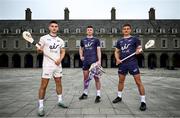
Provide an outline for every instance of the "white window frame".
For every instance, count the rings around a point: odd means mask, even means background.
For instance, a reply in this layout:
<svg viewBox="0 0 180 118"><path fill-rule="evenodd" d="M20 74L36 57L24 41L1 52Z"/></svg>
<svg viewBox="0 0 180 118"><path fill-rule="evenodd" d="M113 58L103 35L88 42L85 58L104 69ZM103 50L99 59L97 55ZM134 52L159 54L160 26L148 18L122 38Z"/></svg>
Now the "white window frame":
<svg viewBox="0 0 180 118"><path fill-rule="evenodd" d="M175 38L174 40L173 38L173 47L175 48L179 48L180 47L179 44L180 39ZM177 46L175 46L175 40L177 40Z"/></svg>
<svg viewBox="0 0 180 118"><path fill-rule="evenodd" d="M161 41L161 48L167 48L167 39L162 38ZM165 41L165 46L163 46L163 41Z"/></svg>
<svg viewBox="0 0 180 118"><path fill-rule="evenodd" d="M28 32L32 33L32 29L27 29Z"/></svg>
<svg viewBox="0 0 180 118"><path fill-rule="evenodd" d="M64 34L69 34L69 29L67 28L64 29Z"/></svg>
<svg viewBox="0 0 180 118"><path fill-rule="evenodd" d="M20 34L21 33L21 29L16 29L16 34Z"/></svg>
<svg viewBox="0 0 180 118"><path fill-rule="evenodd" d="M10 33L9 32L9 29L4 29L3 33L6 34Z"/></svg>
<svg viewBox="0 0 180 118"><path fill-rule="evenodd" d="M113 34L117 34L117 28L112 28L112 32Z"/></svg>
<svg viewBox="0 0 180 118"><path fill-rule="evenodd" d="M160 28L159 32L162 34L166 32L164 28Z"/></svg>
<svg viewBox="0 0 180 118"><path fill-rule="evenodd" d="M106 48L106 41L104 40L100 40L100 47L102 48ZM103 47L102 45L103 43Z"/></svg>
<svg viewBox="0 0 180 118"><path fill-rule="evenodd" d="M154 32L153 28L148 28L147 31L147 33L152 34L150 33L154 33Z"/></svg>
<svg viewBox="0 0 180 118"><path fill-rule="evenodd" d="M15 39L17 40L14 40L14 48L17 49L19 48L19 40ZM16 42L18 42L18 47L16 47Z"/></svg>
<svg viewBox="0 0 180 118"><path fill-rule="evenodd" d="M135 33L142 33L142 30L140 28L136 28L135 31Z"/></svg>
<svg viewBox="0 0 180 118"><path fill-rule="evenodd" d="M28 49L32 48L32 44L28 42L26 42L26 48ZM30 44L30 47L28 47L28 44Z"/></svg>
<svg viewBox="0 0 180 118"><path fill-rule="evenodd" d="M40 29L40 34L44 34L45 33L45 29L43 28Z"/></svg>
<svg viewBox="0 0 180 118"><path fill-rule="evenodd" d="M81 29L80 28L76 28L76 34L81 33Z"/></svg>
<svg viewBox="0 0 180 118"><path fill-rule="evenodd" d="M106 28L100 28L100 33L103 34L106 32L105 29Z"/></svg>
<svg viewBox="0 0 180 118"><path fill-rule="evenodd" d="M112 48L115 48L117 43L117 40L112 40Z"/></svg>
<svg viewBox="0 0 180 118"><path fill-rule="evenodd" d="M68 48L68 40L64 40L64 47L67 48ZM67 44L67 45L66 46L66 44Z"/></svg>
<svg viewBox="0 0 180 118"><path fill-rule="evenodd" d="M177 31L177 28L172 28L171 33L172 31L172 35L173 34L179 33Z"/></svg>
<svg viewBox="0 0 180 118"><path fill-rule="evenodd" d="M8 40L4 39L2 41L2 49L6 49L7 47L7 41ZM4 48L4 41L6 41L6 46Z"/></svg>
<svg viewBox="0 0 180 118"><path fill-rule="evenodd" d="M79 48L80 46L80 44L81 40L76 40L76 48Z"/></svg>

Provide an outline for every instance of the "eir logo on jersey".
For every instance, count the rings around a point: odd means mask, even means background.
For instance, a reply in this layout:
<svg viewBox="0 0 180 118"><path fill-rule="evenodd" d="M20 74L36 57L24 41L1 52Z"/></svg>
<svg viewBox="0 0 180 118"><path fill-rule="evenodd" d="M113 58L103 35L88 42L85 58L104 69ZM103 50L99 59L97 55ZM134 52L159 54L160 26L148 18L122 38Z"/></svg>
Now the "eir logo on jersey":
<svg viewBox="0 0 180 118"><path fill-rule="evenodd" d="M130 45L131 44L126 44L122 47L121 48L122 51L128 49L128 48Z"/></svg>
<svg viewBox="0 0 180 118"><path fill-rule="evenodd" d="M88 44L85 44L85 47L88 48L92 46L93 42L88 42Z"/></svg>
<svg viewBox="0 0 180 118"><path fill-rule="evenodd" d="M49 48L52 49L58 49L56 48L60 45L56 45L54 42L54 45L50 45Z"/></svg>

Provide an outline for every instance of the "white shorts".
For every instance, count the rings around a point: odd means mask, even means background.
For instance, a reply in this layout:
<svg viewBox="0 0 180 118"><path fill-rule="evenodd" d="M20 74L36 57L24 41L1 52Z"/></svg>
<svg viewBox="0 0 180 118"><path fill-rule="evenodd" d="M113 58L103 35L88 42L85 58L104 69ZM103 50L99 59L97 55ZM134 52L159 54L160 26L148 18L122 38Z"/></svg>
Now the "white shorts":
<svg viewBox="0 0 180 118"><path fill-rule="evenodd" d="M44 67L43 70L42 74L42 78L51 79L49 78L58 77L62 77L62 67L58 67L54 68L55 67L49 68Z"/></svg>

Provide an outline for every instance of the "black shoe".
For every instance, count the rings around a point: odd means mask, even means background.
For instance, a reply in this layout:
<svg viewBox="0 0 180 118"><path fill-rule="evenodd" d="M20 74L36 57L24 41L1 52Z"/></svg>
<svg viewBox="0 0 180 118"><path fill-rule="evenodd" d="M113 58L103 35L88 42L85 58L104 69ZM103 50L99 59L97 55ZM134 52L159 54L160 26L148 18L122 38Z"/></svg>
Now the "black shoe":
<svg viewBox="0 0 180 118"><path fill-rule="evenodd" d="M79 100L87 99L88 95L87 95L83 93L79 98Z"/></svg>
<svg viewBox="0 0 180 118"><path fill-rule="evenodd" d="M101 97L100 96L96 96L95 103L99 103L101 100L100 101Z"/></svg>
<svg viewBox="0 0 180 118"><path fill-rule="evenodd" d="M146 109L146 103L142 102L141 101L141 105L139 109L142 111L145 111Z"/></svg>
<svg viewBox="0 0 180 118"><path fill-rule="evenodd" d="M114 103L117 103L122 101L122 98L120 97L115 98L112 102Z"/></svg>

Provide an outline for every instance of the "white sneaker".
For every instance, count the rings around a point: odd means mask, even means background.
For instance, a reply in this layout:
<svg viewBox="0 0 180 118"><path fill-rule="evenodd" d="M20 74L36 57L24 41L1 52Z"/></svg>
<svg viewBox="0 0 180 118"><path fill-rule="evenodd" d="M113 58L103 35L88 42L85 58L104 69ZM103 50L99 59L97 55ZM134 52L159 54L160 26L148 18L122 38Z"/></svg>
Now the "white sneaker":
<svg viewBox="0 0 180 118"><path fill-rule="evenodd" d="M42 117L43 116L45 115L45 112L43 107L39 108L38 109L38 116Z"/></svg>

